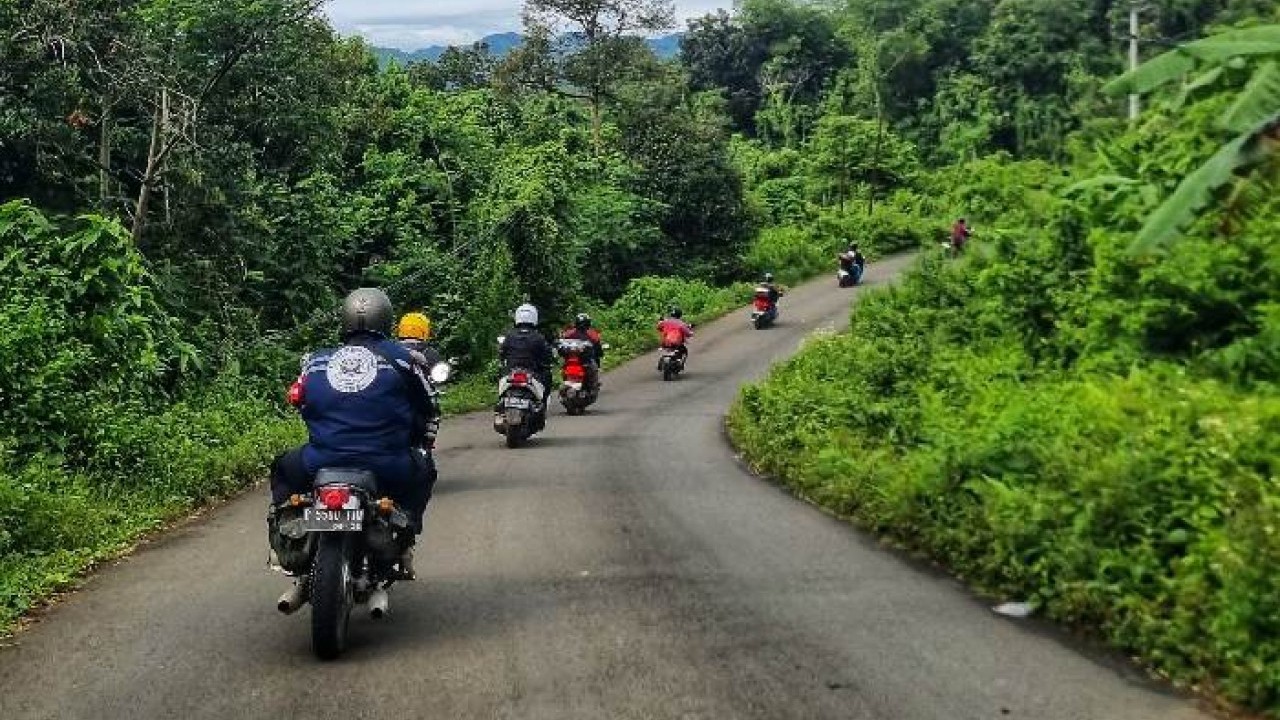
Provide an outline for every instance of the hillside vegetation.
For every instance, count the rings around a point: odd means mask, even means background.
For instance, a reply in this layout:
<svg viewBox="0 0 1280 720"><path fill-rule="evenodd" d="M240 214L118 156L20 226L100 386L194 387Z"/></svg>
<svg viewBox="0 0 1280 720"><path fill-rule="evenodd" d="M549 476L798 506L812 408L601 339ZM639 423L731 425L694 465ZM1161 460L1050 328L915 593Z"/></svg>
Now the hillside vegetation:
<svg viewBox="0 0 1280 720"><path fill-rule="evenodd" d="M1280 74L1280 24L1240 29L1222 27L1122 78L1077 74L1075 81L1103 92L1079 97L1049 147L1035 132L990 153L921 172L911 202L901 202L905 226L925 226L929 217L967 215L979 228L966 256L956 261L934 249L901 286L870 294L855 308L849 333L815 339L761 383L745 388L730 415L730 433L749 461L803 496L938 562L976 587L999 598L1029 601L1040 613L1099 635L1166 676L1272 717L1280 717L1280 260ZM1112 118L1127 91L1144 93L1144 113L1132 124ZM828 116L820 116L795 162L809 162ZM928 137L928 125L900 123L903 137ZM990 25L971 50L977 58L997 26ZM945 106L943 81L929 113ZM814 101L829 106L837 84ZM910 19L893 32L914 33Z"/></svg>

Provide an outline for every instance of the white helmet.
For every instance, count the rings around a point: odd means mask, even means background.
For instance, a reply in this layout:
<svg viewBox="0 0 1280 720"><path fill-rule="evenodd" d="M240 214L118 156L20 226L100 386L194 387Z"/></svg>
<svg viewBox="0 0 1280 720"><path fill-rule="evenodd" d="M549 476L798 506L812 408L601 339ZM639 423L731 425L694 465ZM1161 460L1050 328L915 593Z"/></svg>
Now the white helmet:
<svg viewBox="0 0 1280 720"><path fill-rule="evenodd" d="M530 304L525 304L518 307L514 313L514 321L516 325L525 325L536 326L539 321L539 314L537 308Z"/></svg>

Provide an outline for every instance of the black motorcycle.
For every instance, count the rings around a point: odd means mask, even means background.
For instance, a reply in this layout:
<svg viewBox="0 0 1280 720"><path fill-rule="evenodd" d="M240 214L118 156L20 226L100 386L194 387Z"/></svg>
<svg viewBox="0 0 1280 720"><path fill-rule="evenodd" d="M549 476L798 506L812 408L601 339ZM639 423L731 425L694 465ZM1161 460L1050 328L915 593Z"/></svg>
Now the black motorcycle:
<svg viewBox="0 0 1280 720"><path fill-rule="evenodd" d="M381 495L375 474L365 469L331 467L318 470L311 493L293 495L270 513L268 520L269 538L282 570L299 578L293 587L277 600L277 609L288 616L309 602L312 606L311 630L313 651L320 659L335 659L346 649L351 610L357 605L367 605L371 619L382 620L389 611L389 588L399 579L409 579L400 565L403 552L412 539L409 515L390 498ZM452 370L449 364L439 363L429 373L434 385L446 382Z"/></svg>
<svg viewBox="0 0 1280 720"><path fill-rule="evenodd" d="M685 366L686 356L679 348L671 347L663 347L660 351L658 360L657 369L662 376L664 381L670 381L676 379L683 370Z"/></svg>

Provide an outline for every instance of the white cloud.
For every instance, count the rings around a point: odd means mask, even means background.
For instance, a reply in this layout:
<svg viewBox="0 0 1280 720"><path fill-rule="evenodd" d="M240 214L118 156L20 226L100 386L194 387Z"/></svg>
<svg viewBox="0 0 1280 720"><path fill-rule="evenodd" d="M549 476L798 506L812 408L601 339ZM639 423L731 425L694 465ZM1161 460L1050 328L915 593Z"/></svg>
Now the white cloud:
<svg viewBox="0 0 1280 720"><path fill-rule="evenodd" d="M376 45L412 50L431 45L468 43L495 32L516 31L520 29L519 13L523 3L519 0L330 0L325 12L340 32L360 35ZM677 14L683 27L683 20L732 5L732 0L676 0Z"/></svg>

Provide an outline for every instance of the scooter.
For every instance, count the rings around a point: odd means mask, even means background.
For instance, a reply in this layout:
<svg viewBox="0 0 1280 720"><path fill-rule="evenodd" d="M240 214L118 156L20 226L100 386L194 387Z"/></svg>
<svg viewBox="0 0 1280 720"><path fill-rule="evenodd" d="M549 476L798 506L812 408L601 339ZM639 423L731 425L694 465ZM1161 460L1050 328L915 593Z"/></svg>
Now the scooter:
<svg viewBox="0 0 1280 720"><path fill-rule="evenodd" d="M769 326L776 320L778 312L776 303L772 300L769 288L761 286L755 289L753 301L753 309L751 315L751 321L754 327L758 330Z"/></svg>
<svg viewBox="0 0 1280 720"><path fill-rule="evenodd" d="M852 287L861 283L863 270L860 266L854 265L851 270L847 270L842 267L838 269L837 276L838 287L843 288Z"/></svg>
<svg viewBox="0 0 1280 720"><path fill-rule="evenodd" d="M557 343L557 351L564 359L560 392L561 402L569 415L582 415L587 407L596 402L599 393L598 368L590 367L584 359L592 354L594 349L590 341L575 339L560 339Z"/></svg>
<svg viewBox="0 0 1280 720"><path fill-rule="evenodd" d="M510 368L498 381L498 400L493 423L494 431L504 436L508 448L517 448L532 436L545 428L547 389L534 373L526 368ZM500 346L505 337L500 336L497 340Z"/></svg>

